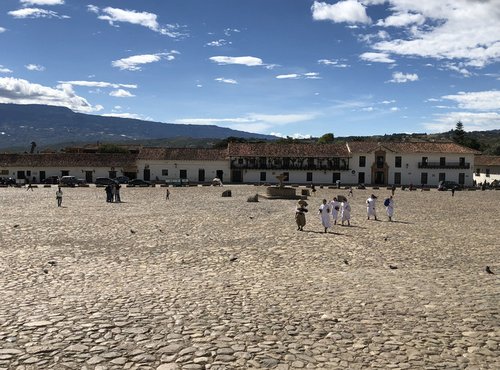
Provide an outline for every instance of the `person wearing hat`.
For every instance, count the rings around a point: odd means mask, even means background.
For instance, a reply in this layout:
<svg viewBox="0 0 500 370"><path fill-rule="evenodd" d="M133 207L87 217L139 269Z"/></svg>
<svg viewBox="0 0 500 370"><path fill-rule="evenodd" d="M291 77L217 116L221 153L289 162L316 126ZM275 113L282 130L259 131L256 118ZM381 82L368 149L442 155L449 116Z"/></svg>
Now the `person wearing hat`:
<svg viewBox="0 0 500 370"><path fill-rule="evenodd" d="M307 208L308 204L305 200L299 200L297 204L296 212L295 214L295 218L298 228L297 230L302 231L303 231L303 228L306 224L306 218L304 214L308 212Z"/></svg>
<svg viewBox="0 0 500 370"><path fill-rule="evenodd" d="M376 209L376 201L377 197L374 194L370 194L372 195L368 198L366 202L367 206L367 219L369 220L371 216L374 216L374 219L377 220Z"/></svg>

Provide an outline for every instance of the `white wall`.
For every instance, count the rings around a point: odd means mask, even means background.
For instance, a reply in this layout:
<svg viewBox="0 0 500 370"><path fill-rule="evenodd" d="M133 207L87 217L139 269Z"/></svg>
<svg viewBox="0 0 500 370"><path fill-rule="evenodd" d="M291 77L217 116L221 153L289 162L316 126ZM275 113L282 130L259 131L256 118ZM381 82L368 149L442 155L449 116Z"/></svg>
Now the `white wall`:
<svg viewBox="0 0 500 370"><path fill-rule="evenodd" d="M476 169L477 172L477 168L480 170L479 176L474 173L474 177L473 177L477 184L486 182L486 183L490 183L496 180L500 182L500 166L481 166L479 164ZM490 173L488 178L486 175L486 171L488 168Z"/></svg>
<svg viewBox="0 0 500 370"><path fill-rule="evenodd" d="M229 182L230 176L229 161L206 161L154 160L138 160L137 163L138 172L137 177L143 179L144 170L148 165L151 180L155 180L157 176L160 181L179 179L181 170L187 170L187 179L191 182L198 182L199 169L205 169L205 182L210 182L216 175L217 170L223 170L223 182ZM162 175L164 169L168 171L168 175Z"/></svg>

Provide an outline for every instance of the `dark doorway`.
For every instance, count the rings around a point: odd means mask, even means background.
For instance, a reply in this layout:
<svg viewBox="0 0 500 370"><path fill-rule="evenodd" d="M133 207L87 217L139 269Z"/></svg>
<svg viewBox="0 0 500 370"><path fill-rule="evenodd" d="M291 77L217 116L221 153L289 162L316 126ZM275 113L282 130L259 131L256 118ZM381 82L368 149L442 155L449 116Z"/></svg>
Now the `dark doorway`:
<svg viewBox="0 0 500 370"><path fill-rule="evenodd" d="M46 173L45 171L41 171L39 172L40 178L40 183L44 183L43 182L46 178Z"/></svg>
<svg viewBox="0 0 500 370"><path fill-rule="evenodd" d="M231 182L236 183L241 183L243 182L243 178L242 171L240 170L232 170L231 175Z"/></svg>
<svg viewBox="0 0 500 370"><path fill-rule="evenodd" d="M183 169L182 168L179 172L179 177L182 179L187 179L187 170Z"/></svg>
<svg viewBox="0 0 500 370"><path fill-rule="evenodd" d="M376 171L375 174L375 184L380 185L386 184L385 183L385 179L384 172L382 171Z"/></svg>
<svg viewBox="0 0 500 370"><path fill-rule="evenodd" d="M93 171L85 171L85 181L88 183L92 183L93 181Z"/></svg>
<svg viewBox="0 0 500 370"><path fill-rule="evenodd" d="M199 169L198 174L198 181L200 182L204 182L205 180L205 170L203 169Z"/></svg>
<svg viewBox="0 0 500 370"><path fill-rule="evenodd" d="M151 175L150 170L149 168L145 168L143 172L143 180L148 181L150 181Z"/></svg>
<svg viewBox="0 0 500 370"><path fill-rule="evenodd" d="M216 177L220 179L221 181L225 180L223 178L223 170L216 170Z"/></svg>

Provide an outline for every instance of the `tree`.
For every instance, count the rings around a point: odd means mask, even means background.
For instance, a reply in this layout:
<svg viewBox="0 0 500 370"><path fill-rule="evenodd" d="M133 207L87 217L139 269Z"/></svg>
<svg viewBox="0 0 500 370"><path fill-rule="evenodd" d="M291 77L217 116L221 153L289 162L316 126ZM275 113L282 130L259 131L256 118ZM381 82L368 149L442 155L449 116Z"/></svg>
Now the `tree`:
<svg viewBox="0 0 500 370"><path fill-rule="evenodd" d="M31 143L30 154L33 154L35 149L37 145L36 142L32 141Z"/></svg>
<svg viewBox="0 0 500 370"><path fill-rule="evenodd" d="M323 135L318 139L318 144L324 144L333 143L334 141L334 134L332 133L328 133Z"/></svg>
<svg viewBox="0 0 500 370"><path fill-rule="evenodd" d="M114 144L103 144L99 146L97 150L98 153L129 153L129 150L121 146Z"/></svg>
<svg viewBox="0 0 500 370"><path fill-rule="evenodd" d="M460 144L464 144L465 142L465 138L466 134L463 128L463 123L460 121L458 121L456 125L455 129L453 132L453 139L456 143Z"/></svg>

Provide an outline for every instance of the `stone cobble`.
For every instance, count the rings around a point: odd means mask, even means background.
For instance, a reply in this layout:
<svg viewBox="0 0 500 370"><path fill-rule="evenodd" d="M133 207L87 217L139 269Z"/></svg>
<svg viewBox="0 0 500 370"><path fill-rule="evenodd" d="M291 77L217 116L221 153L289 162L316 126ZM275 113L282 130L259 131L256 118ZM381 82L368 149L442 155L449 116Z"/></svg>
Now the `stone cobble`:
<svg viewBox="0 0 500 370"><path fill-rule="evenodd" d="M453 198L445 192L396 192L395 222L387 222L380 203L378 213L381 221L366 220L364 201L372 191L355 191L352 201L352 227L336 226L325 235L316 210L322 200L347 191L322 189L308 199L310 212L303 232L297 231L293 216L295 201L266 199L247 204L247 197L264 188L231 185L232 197L222 198L220 188L204 187L174 188L167 202L162 188L124 188L121 204L106 204L104 190L94 187L64 190L63 208L56 207L52 188L37 188L34 192L9 188L0 190L0 369L159 369L367 369L500 369L499 276L484 272L485 265L500 273L498 216L500 192L457 192ZM387 191L377 190L381 199Z"/></svg>

